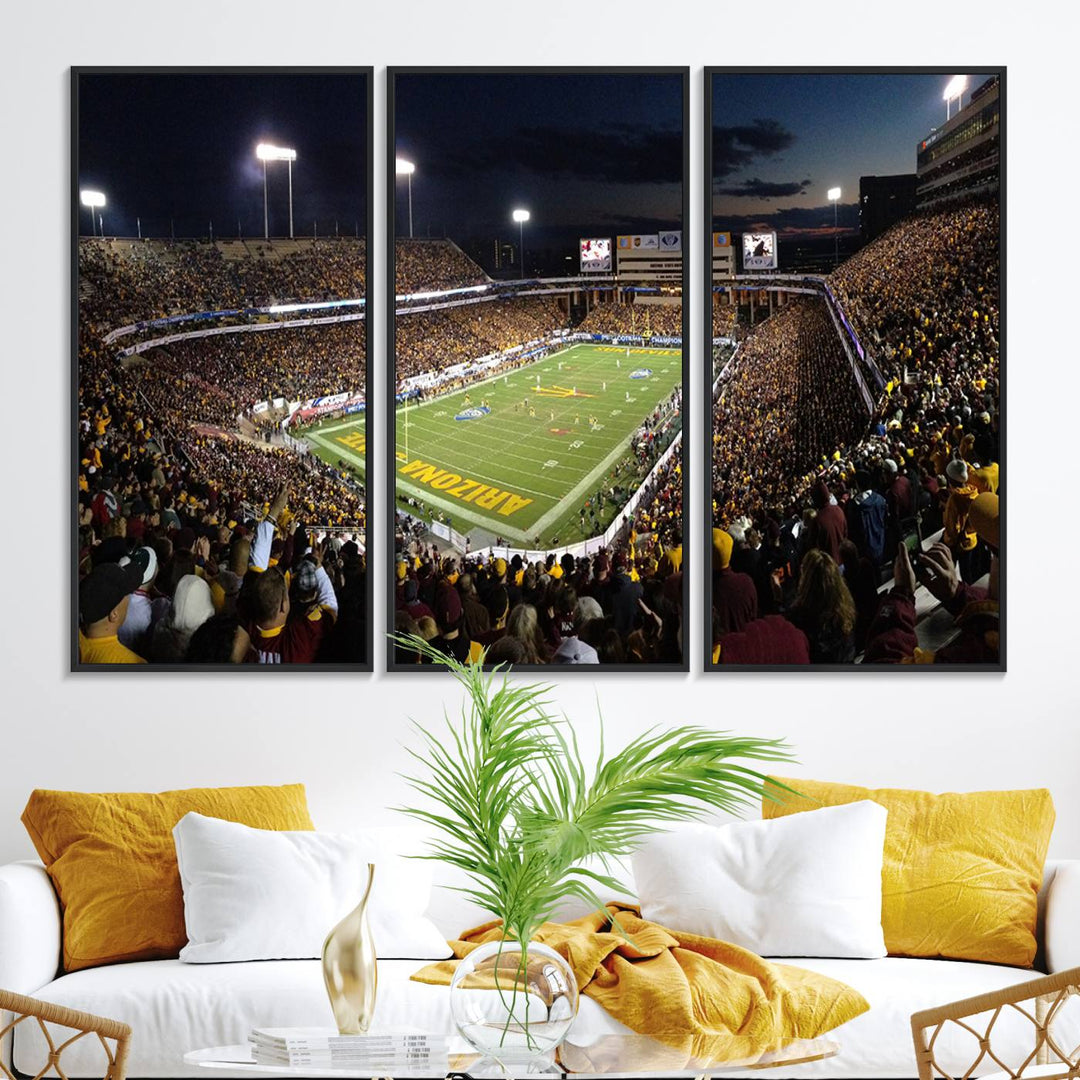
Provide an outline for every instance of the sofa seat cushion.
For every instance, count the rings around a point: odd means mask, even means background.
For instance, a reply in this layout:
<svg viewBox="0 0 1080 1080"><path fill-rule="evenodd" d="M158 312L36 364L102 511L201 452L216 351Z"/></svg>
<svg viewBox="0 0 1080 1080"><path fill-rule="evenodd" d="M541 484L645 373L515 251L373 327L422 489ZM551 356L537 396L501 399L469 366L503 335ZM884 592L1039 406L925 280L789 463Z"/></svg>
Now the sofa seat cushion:
<svg viewBox="0 0 1080 1080"><path fill-rule="evenodd" d="M183 1064L183 1055L193 1049L245 1043L253 1026L334 1026L318 961L297 960L191 965L173 959L108 966L64 975L33 995L41 999L130 1023L133 1033L127 1068L129 1080L145 1078L249 1076L241 1071L207 1070ZM379 960L376 1025L380 1027L412 1027L454 1034L447 989L411 981L410 976L424 964L415 960ZM48 1050L37 1026L21 1025L17 1030L12 1058L18 1071L32 1076L41 1068ZM72 1079L104 1076L104 1052L89 1040L82 1040L63 1053L64 1072ZM625 1030L594 1002L583 998L578 1020L583 1030L598 1035Z"/></svg>
<svg viewBox="0 0 1080 1080"><path fill-rule="evenodd" d="M169 960L109 966L66 974L34 994L44 1000L124 1021L134 1028L127 1073L130 1079L209 1076L205 1070L182 1064L183 1054L192 1049L244 1043L252 1026L332 1026L319 961L271 961L193 966ZM860 960L784 958L784 962L796 964L852 985L870 1001L871 1010L838 1029L834 1036L841 1046L839 1057L791 1068L775 1075L846 1078L915 1077L916 1071L910 1028L912 1012L1035 978L1039 972L965 962L895 958ZM412 1025L433 1031L453 1033L447 988L413 982L408 977L422 965L415 960L380 961L376 1024L382 1026ZM627 1030L589 998L583 998L573 1032L580 1042ZM41 1066L47 1049L37 1028L24 1025L15 1030L14 1063L21 1073L34 1075ZM103 1052L85 1039L64 1053L65 1072L74 1080L103 1076ZM1011 1065L1031 1049L1031 1026L1020 1020L995 1029L994 1045ZM962 1071L961 1057L944 1051L941 1063L956 1074ZM251 1074L214 1070L216 1078ZM1000 1070L990 1061L980 1076ZM1078 1031L1070 1046L1080 1042Z"/></svg>

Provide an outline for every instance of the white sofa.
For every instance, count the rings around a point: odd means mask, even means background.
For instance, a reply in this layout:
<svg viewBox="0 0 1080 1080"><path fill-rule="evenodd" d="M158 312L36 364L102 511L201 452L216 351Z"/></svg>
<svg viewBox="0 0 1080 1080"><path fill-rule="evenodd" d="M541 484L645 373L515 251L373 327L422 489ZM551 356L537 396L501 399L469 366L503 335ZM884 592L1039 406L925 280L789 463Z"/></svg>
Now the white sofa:
<svg viewBox="0 0 1080 1080"><path fill-rule="evenodd" d="M204 1047L242 1043L253 1026L332 1025L318 961L275 961L206 965L185 964L175 960L122 964L58 975L61 927L59 907L51 882L40 862L19 862L0 867L0 987L130 1023L134 1031L127 1073L132 1078L240 1076L243 1072L207 1071L182 1064L183 1053ZM871 1004L870 1011L837 1030L838 1057L776 1071L777 1076L859 1078L916 1076L909 1023L912 1012L1080 965L1080 860L1048 863L1040 896L1039 955L1034 970L967 962L895 958L864 960L789 958L784 960L844 981L859 990ZM453 1031L446 990L408 980L420 962L396 960L379 963L377 1024L412 1024L432 1030ZM441 887L437 872L429 915L449 938L488 918L458 894ZM44 1061L45 1046L35 1027L23 1024L2 1052L20 1073L33 1075ZM1018 1020L995 1028L994 1050L1019 1064L1031 1050L1031 1025ZM579 1042L624 1028L591 1000L583 996L573 1038ZM64 1055L65 1070L71 1079L103 1075L103 1052L86 1039ZM939 1044L939 1058L959 1072L972 1057L970 1036L954 1055ZM1071 1046L1080 1043L1080 1015L1065 1018L1076 1029ZM396 849L416 848L394 829ZM997 1070L992 1063L981 1075Z"/></svg>

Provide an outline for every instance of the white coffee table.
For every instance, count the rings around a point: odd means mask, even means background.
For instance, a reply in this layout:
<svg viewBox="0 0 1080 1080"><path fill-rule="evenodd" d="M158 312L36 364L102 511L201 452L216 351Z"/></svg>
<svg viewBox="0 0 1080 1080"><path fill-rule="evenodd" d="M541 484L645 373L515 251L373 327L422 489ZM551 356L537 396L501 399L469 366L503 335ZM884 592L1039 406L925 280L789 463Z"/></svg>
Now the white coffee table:
<svg viewBox="0 0 1080 1080"><path fill-rule="evenodd" d="M527 1075L558 1080L576 1077L602 1077L627 1080L658 1077L674 1078L707 1078L744 1070L767 1070L830 1058L839 1052L839 1043L831 1037L786 1040L766 1051L735 1057L716 1058L699 1050L677 1049L651 1036L632 1034L608 1034L586 1045L564 1043L555 1062L536 1064ZM184 1063L199 1067L240 1072L254 1076L331 1077L341 1080L374 1080L385 1076L376 1070L326 1069L255 1064L248 1044L200 1049L184 1054ZM494 1062L464 1051L464 1040L451 1039L450 1073L433 1076L431 1071L394 1070L392 1080L442 1080L443 1076L484 1078L523 1074L504 1071Z"/></svg>

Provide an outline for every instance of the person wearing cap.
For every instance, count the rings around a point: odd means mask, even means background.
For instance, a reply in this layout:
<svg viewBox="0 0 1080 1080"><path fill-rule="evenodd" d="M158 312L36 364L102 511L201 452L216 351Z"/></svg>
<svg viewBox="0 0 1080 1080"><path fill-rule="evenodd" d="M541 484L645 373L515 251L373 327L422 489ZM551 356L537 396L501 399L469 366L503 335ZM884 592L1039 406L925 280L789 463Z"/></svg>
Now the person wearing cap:
<svg viewBox="0 0 1080 1080"><path fill-rule="evenodd" d="M838 565L840 561L840 546L848 534L846 517L834 498L825 479L819 479L812 488L812 501L816 512L811 530L810 540L813 546L827 552Z"/></svg>
<svg viewBox="0 0 1080 1080"><path fill-rule="evenodd" d="M439 636L431 641L432 646L463 663L468 662L472 651L470 640L462 628L463 616L463 609L459 593L449 581L442 581L436 590L434 610L435 618L440 630Z"/></svg>
<svg viewBox="0 0 1080 1080"><path fill-rule="evenodd" d="M135 553L146 552L146 566L140 586L131 594L125 619L118 632L120 642L138 652L151 626L153 606L152 590L158 571L158 564L156 552L152 547L141 547ZM120 561L119 565L124 566L130 564L131 558L125 555Z"/></svg>
<svg viewBox="0 0 1080 1080"><path fill-rule="evenodd" d="M120 642L118 633L125 620L129 605L129 597L141 585L148 563L145 549L140 549L124 567L112 562L99 564L79 583L79 661L85 664L140 664L146 662L144 658Z"/></svg>
<svg viewBox="0 0 1080 1080"><path fill-rule="evenodd" d="M977 535L968 522L969 507L979 493L975 485L970 482L968 466L963 459L955 458L947 465L945 473L948 486L948 495L943 511L943 533L942 540L953 552L965 580L972 580L977 575L974 554L978 541Z"/></svg>
<svg viewBox="0 0 1080 1080"><path fill-rule="evenodd" d="M712 599L714 618L720 634L740 631L750 622L758 617L758 596L754 580L748 574L733 571L730 566L735 541L730 532L724 529L714 528L712 532Z"/></svg>
<svg viewBox="0 0 1080 1080"><path fill-rule="evenodd" d="M405 611L413 620L418 620L424 617L434 618L434 612L431 607L419 598L419 585L416 579L406 579L402 591L402 602L398 609Z"/></svg>
<svg viewBox="0 0 1080 1080"><path fill-rule="evenodd" d="M179 663L186 660L188 645L192 636L199 627L215 614L210 589L205 580L191 572L181 577L177 583L170 607L165 615L154 627L151 645L151 654L154 661L160 663Z"/></svg>
<svg viewBox="0 0 1080 1080"><path fill-rule="evenodd" d="M910 479L900 471L897 462L891 458L885 458L882 467L885 483L885 498L890 525L899 530L900 523L913 517L915 513L914 496Z"/></svg>

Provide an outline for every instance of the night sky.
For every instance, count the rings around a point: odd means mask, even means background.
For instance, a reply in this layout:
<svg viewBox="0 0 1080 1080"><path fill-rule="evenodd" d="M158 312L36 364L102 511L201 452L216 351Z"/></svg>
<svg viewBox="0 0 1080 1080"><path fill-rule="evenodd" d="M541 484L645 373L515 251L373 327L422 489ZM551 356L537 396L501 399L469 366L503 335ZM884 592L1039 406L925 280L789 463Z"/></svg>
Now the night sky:
<svg viewBox="0 0 1080 1080"><path fill-rule="evenodd" d="M550 261L562 250L571 255L577 272L577 239L681 227L683 150L682 75L610 74L399 74L395 81L395 134L397 155L416 164L412 179L414 235L447 235L463 244L498 238L516 244L518 228L510 221L514 207L528 208L532 216L526 227L525 247L538 258L544 248ZM397 181L396 235L408 236L407 188L405 176Z"/></svg>
<svg viewBox="0 0 1080 1080"><path fill-rule="evenodd" d="M267 74L202 72L186 74L83 74L79 80L79 186L105 193L104 226L107 235L136 235L136 217L141 217L143 236L168 236L173 218L176 236L206 236L212 219L215 236L235 237L240 220L244 236L263 236L262 164L255 157L255 146L262 141L296 149L298 159L292 164L295 235L312 235L316 219L319 235L333 234L335 217L343 234L365 233L366 159L366 80L364 74L304 73ZM288 166L284 163L268 164L270 235L288 236ZM89 234L89 210L81 209L80 230Z"/></svg>
<svg viewBox="0 0 1080 1080"><path fill-rule="evenodd" d="M760 225L775 229L784 237L832 236L833 210L825 195L830 186L843 189L837 215L841 229L858 230L859 176L916 172L916 144L947 118L942 92L950 76L895 74L737 74L713 76L713 194L714 228L736 231ZM987 79L985 75L969 75L969 92Z"/></svg>

